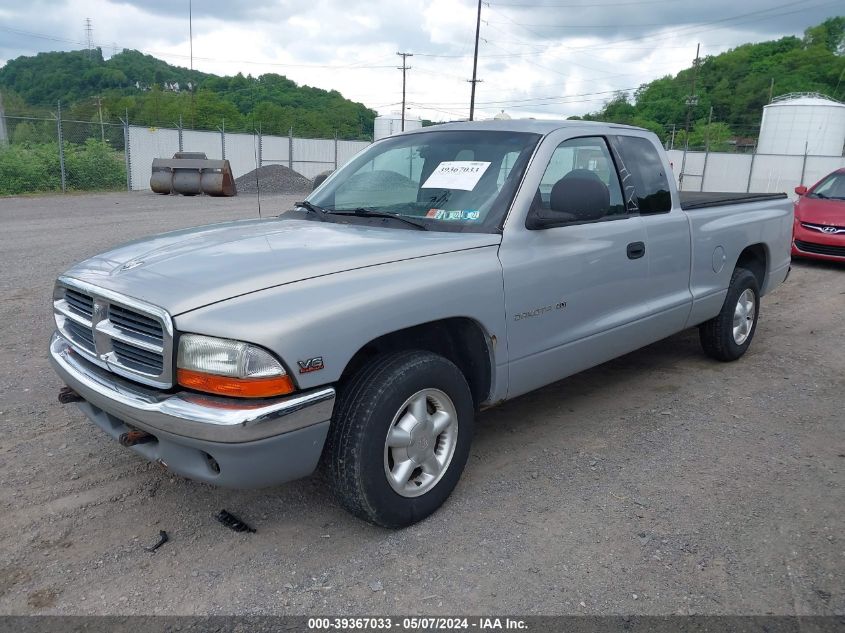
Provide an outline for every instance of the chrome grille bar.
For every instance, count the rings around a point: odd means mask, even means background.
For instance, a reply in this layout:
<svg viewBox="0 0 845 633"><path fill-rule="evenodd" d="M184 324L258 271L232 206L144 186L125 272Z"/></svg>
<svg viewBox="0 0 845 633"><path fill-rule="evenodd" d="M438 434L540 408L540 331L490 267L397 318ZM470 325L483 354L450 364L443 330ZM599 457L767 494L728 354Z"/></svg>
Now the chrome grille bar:
<svg viewBox="0 0 845 633"><path fill-rule="evenodd" d="M159 307L67 277L60 277L54 293L54 312L58 330L84 358L119 375L154 387L167 388L173 386L173 325L169 314Z"/></svg>

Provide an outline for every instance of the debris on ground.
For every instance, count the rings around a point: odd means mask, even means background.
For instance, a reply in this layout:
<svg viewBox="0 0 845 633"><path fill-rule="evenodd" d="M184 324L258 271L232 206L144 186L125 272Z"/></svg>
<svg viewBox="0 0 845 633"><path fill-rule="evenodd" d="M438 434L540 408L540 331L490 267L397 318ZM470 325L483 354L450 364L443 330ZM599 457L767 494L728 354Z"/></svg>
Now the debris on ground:
<svg viewBox="0 0 845 633"><path fill-rule="evenodd" d="M275 165L265 165L236 179L235 183L239 194L256 194L260 190L260 194L306 194L312 192L313 184L311 180L299 173L283 165L273 164Z"/></svg>
<svg viewBox="0 0 845 633"><path fill-rule="evenodd" d="M244 532L255 533L256 529L250 526L234 515L224 509L214 516L217 520L227 527L237 532Z"/></svg>
<svg viewBox="0 0 845 633"><path fill-rule="evenodd" d="M169 540L167 532L163 530L160 530L159 535L159 540L151 547L144 547L145 550L149 552L154 552Z"/></svg>

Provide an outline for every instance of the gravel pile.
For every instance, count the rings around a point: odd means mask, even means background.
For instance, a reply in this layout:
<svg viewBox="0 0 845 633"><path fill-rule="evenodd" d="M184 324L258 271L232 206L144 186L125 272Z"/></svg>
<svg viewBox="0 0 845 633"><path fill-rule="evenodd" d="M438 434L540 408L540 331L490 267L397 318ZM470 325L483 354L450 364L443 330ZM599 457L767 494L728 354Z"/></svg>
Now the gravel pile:
<svg viewBox="0 0 845 633"><path fill-rule="evenodd" d="M283 165L265 165L236 179L236 185L238 193L253 194L257 193L259 186L261 194L306 194L311 192L313 185L311 180ZM257 175L258 185L255 183Z"/></svg>

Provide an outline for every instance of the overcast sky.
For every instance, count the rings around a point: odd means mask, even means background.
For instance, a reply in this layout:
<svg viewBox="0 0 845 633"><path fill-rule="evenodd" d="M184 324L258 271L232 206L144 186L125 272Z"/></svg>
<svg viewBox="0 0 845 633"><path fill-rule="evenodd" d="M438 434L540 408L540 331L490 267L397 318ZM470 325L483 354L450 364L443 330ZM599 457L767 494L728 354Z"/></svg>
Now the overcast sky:
<svg viewBox="0 0 845 633"><path fill-rule="evenodd" d="M742 43L802 33L804 29L842 11L842 3L823 0L587 0L494 0L482 3L477 99L477 118L491 117L503 108L512 116L563 117L595 110L616 90L636 88L640 84L689 66L700 41L703 55L715 54ZM194 68L223 75L282 73L299 83L337 91L384 114L401 109L401 77L399 51L411 52L407 99L410 114L441 121L468 116L476 10L475 0L194 0L193 5L193 42ZM0 0L0 65L17 56L85 47L85 18L91 17L94 43L108 56L123 48L137 49L182 66L189 66L188 0Z"/></svg>

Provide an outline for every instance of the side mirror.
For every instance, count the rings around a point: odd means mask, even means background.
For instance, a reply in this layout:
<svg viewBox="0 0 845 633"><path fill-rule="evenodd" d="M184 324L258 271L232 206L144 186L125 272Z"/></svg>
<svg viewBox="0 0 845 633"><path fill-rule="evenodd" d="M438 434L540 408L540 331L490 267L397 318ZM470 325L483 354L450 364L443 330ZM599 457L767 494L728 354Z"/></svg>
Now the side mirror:
<svg viewBox="0 0 845 633"><path fill-rule="evenodd" d="M313 179L313 184L312 191L317 189L328 177L332 172L332 170L328 170L320 173Z"/></svg>
<svg viewBox="0 0 845 633"><path fill-rule="evenodd" d="M805 195L808 191L808 187L802 185L801 186L797 186L794 190L797 195L801 196Z"/></svg>

